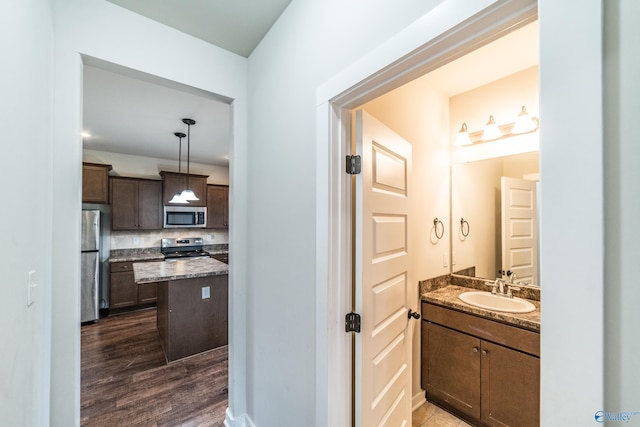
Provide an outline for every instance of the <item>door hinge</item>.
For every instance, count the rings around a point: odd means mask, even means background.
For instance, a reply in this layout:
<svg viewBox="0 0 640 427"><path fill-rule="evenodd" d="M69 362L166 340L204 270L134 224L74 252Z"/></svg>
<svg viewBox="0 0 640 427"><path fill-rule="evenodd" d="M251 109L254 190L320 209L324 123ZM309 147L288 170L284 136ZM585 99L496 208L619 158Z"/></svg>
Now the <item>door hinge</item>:
<svg viewBox="0 0 640 427"><path fill-rule="evenodd" d="M351 312L346 315L345 322L345 332L353 332L360 333L361 329L361 317L358 313Z"/></svg>
<svg viewBox="0 0 640 427"><path fill-rule="evenodd" d="M359 155L347 155L346 158L346 173L352 175L356 175L361 173L361 156Z"/></svg>

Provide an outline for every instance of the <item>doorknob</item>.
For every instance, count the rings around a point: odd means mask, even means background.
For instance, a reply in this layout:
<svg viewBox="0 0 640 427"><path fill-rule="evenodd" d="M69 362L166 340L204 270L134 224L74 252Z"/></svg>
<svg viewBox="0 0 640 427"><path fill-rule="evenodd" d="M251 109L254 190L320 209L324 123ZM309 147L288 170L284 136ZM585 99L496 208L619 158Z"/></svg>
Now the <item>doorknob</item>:
<svg viewBox="0 0 640 427"><path fill-rule="evenodd" d="M409 309L408 313L408 317L409 319L413 318L416 319L420 319L420 314L416 312L414 312L410 309Z"/></svg>

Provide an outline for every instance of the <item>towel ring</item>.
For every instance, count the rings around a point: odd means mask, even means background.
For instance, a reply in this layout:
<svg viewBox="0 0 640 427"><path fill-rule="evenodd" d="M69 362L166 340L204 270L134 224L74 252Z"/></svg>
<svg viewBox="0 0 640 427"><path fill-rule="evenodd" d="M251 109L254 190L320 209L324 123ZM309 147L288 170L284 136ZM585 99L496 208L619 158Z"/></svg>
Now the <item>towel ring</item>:
<svg viewBox="0 0 640 427"><path fill-rule="evenodd" d="M444 233L444 225L437 217L433 220L435 235L438 238L436 239L440 239L443 237ZM439 234L438 231L438 225L440 225L442 230Z"/></svg>
<svg viewBox="0 0 640 427"><path fill-rule="evenodd" d="M470 229L468 221L464 220L464 218L461 218L460 223L461 232L462 236L466 237L469 235ZM465 233L465 229L466 227L466 231Z"/></svg>

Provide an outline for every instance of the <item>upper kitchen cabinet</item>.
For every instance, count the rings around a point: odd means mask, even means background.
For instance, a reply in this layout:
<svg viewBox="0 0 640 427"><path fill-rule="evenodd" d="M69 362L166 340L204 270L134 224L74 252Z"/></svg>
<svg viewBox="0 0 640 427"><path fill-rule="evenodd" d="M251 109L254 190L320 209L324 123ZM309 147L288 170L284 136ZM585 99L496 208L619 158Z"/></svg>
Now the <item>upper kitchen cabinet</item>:
<svg viewBox="0 0 640 427"><path fill-rule="evenodd" d="M109 196L108 175L113 166L110 165L91 163L83 163L82 176L82 203L90 203L105 204L109 203Z"/></svg>
<svg viewBox="0 0 640 427"><path fill-rule="evenodd" d="M111 177L111 186L112 222L112 230L154 230L162 228L162 181L132 178Z"/></svg>
<svg viewBox="0 0 640 427"><path fill-rule="evenodd" d="M228 186L216 185L207 185L207 228L228 228L229 209L229 204L228 200L229 190Z"/></svg>
<svg viewBox="0 0 640 427"><path fill-rule="evenodd" d="M169 205L169 202L175 194L181 192L187 188L187 175L185 174L162 171L159 173L163 178L163 205ZM187 205L197 207L207 207L207 180L208 176L189 174L188 186L195 194L199 200L189 202Z"/></svg>

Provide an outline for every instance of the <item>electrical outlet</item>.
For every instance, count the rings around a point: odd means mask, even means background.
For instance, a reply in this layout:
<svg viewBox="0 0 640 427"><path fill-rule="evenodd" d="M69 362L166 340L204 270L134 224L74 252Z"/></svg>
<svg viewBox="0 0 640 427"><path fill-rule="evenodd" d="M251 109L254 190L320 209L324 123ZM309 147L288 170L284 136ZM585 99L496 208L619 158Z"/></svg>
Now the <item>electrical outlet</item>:
<svg viewBox="0 0 640 427"><path fill-rule="evenodd" d="M35 299L35 289L38 285L35 282L35 274L36 274L35 270L32 270L28 272L27 290L27 305L28 307L32 305L34 303Z"/></svg>
<svg viewBox="0 0 640 427"><path fill-rule="evenodd" d="M451 262L455 267L456 263L456 253L454 250L452 253L452 258Z"/></svg>
<svg viewBox="0 0 640 427"><path fill-rule="evenodd" d="M203 301L205 299L209 299L210 297L210 287L208 286L201 288L202 297Z"/></svg>
<svg viewBox="0 0 640 427"><path fill-rule="evenodd" d="M448 253L444 253L442 254L443 264L443 268L445 268L449 266L448 264L448 260L449 256Z"/></svg>
<svg viewBox="0 0 640 427"><path fill-rule="evenodd" d="M135 245L139 244L139 237L133 237L133 244Z"/></svg>

